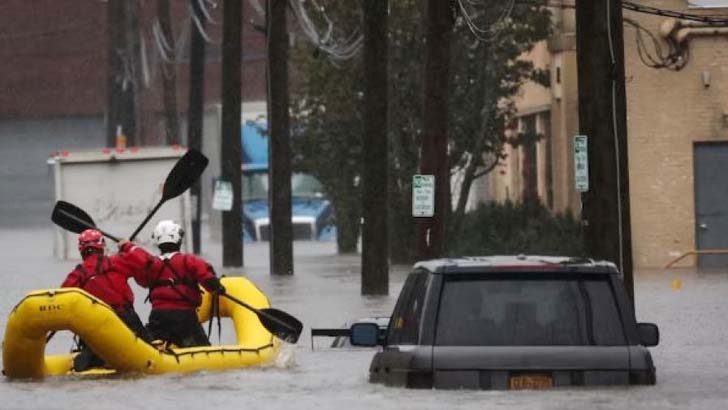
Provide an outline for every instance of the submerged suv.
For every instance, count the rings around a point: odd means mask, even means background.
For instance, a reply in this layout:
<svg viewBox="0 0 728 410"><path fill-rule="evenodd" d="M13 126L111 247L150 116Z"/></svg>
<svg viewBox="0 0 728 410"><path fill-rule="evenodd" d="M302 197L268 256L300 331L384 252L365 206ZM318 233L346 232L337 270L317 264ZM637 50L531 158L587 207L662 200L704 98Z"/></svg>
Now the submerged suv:
<svg viewBox="0 0 728 410"><path fill-rule="evenodd" d="M656 378L652 358L646 347L658 345L659 337L657 326L649 323L636 323L632 305L625 291L620 274L613 263L580 259L528 256L499 256L437 260L417 263L404 284L386 331L371 323L356 323L351 328L351 342L355 345L384 345L374 357L370 367L370 381L392 385L421 388L515 389L578 385L655 384Z"/></svg>

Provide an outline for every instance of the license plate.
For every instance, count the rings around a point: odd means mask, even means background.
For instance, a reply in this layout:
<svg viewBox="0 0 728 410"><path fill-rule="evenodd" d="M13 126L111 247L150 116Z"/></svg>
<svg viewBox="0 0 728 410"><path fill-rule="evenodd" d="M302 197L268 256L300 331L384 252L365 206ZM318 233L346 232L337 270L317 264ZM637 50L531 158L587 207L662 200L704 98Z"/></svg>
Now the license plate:
<svg viewBox="0 0 728 410"><path fill-rule="evenodd" d="M551 376L536 374L531 374L527 375L521 375L511 376L509 380L509 388L512 390L535 389L543 389L553 387L553 381Z"/></svg>

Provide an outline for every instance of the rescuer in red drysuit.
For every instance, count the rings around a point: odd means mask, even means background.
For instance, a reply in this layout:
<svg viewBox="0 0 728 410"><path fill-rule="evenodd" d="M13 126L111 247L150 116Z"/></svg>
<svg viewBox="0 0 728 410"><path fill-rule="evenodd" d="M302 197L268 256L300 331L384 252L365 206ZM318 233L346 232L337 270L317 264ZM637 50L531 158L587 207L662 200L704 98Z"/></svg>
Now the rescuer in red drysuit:
<svg viewBox="0 0 728 410"><path fill-rule="evenodd" d="M157 257L150 256L143 268L137 272L135 279L139 285L148 289L152 307L147 327L154 338L170 342L180 347L201 346L209 346L210 342L198 319L196 311L201 302L200 284L212 293L223 294L225 290L209 263L196 256L179 252L184 234L183 228L171 220L163 220L158 223L152 234L152 238L162 254Z"/></svg>
<svg viewBox="0 0 728 410"><path fill-rule="evenodd" d="M146 252L142 249L127 241L120 241L118 255L105 256L105 241L103 235L96 229L87 229L80 234L78 240L78 249L83 259L82 263L76 266L67 276L61 286L81 288L109 305L126 325L139 337L150 343L152 338L133 308L134 296L127 280L133 276L137 270L143 268L146 258ZM74 370L81 371L89 367L100 366L104 363L82 340L81 344L81 351L74 361Z"/></svg>

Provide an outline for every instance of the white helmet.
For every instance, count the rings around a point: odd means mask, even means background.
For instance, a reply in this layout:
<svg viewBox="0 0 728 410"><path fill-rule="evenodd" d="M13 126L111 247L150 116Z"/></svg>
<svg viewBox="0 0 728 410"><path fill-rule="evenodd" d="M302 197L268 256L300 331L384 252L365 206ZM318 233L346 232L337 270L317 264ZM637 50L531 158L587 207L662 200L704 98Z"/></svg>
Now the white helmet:
<svg viewBox="0 0 728 410"><path fill-rule="evenodd" d="M180 244L184 235L184 231L180 225L171 220L162 220L157 224L152 233L152 239L157 246L166 243Z"/></svg>

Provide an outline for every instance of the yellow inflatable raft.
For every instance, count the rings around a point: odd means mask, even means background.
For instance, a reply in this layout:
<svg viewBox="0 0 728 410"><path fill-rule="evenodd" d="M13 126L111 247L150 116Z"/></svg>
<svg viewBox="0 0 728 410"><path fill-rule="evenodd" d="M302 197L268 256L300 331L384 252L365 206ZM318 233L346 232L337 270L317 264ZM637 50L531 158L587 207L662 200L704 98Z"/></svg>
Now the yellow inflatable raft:
<svg viewBox="0 0 728 410"><path fill-rule="evenodd" d="M237 338L237 345L185 348L161 351L140 339L126 327L109 306L77 287L30 292L13 310L8 318L3 345L3 373L10 378L39 378L50 375L72 374L73 354L59 355L44 355L46 337L49 331L69 330L78 335L115 371L155 374L176 372L180 373L204 370L223 370L264 364L273 360L278 351L279 343L261 324L255 313L225 298L219 300L220 316L232 318ZM254 308L261 309L269 307L269 303L264 294L244 277L230 277L221 279L228 294L246 302ZM212 313L209 295L205 294L198 315L201 321L207 321Z"/></svg>

